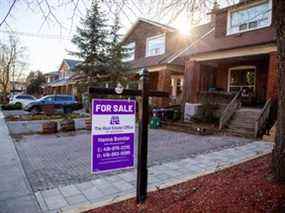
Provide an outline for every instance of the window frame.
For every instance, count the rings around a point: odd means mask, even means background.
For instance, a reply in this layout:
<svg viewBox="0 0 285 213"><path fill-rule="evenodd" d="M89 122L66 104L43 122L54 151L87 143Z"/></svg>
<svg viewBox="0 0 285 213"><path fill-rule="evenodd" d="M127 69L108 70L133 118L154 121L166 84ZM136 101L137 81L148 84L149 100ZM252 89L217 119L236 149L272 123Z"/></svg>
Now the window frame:
<svg viewBox="0 0 285 213"><path fill-rule="evenodd" d="M165 54L166 50L166 33L163 33L155 36L147 37L146 42L146 48L145 57L149 57L161 55ZM149 43L152 39L153 40L163 37L164 43L164 47L162 53L158 54L154 54L154 55L149 54Z"/></svg>
<svg viewBox="0 0 285 213"><path fill-rule="evenodd" d="M240 7L236 9L228 10L227 15L227 30L226 34L227 36L231 35L238 34L242 33L256 30L268 27L272 25L272 0L263 0L261 1L252 3L252 4L247 5ZM253 28L246 27L248 28L244 30L240 30L237 32L232 32L231 29L231 15L235 12L243 11L244 10L248 9L252 7L258 6L264 4L264 3L268 3L269 5L269 16L268 14L269 21L267 25L257 27ZM250 22L247 22L248 26Z"/></svg>
<svg viewBox="0 0 285 213"><path fill-rule="evenodd" d="M129 42L128 44L124 45L125 48L129 48L126 46L131 46L129 45L134 44L133 51L133 55L130 59L129 55L127 58L123 58L122 61L125 62L129 62L135 60L135 54L136 50L135 52L136 48L136 42L134 41Z"/></svg>
<svg viewBox="0 0 285 213"><path fill-rule="evenodd" d="M257 71L256 66L236 66L238 67L233 67L229 68L228 73L228 78L227 91L230 92L231 92L231 87L243 87L253 88L254 93L256 93L256 87ZM250 69L253 69L255 73L254 85L252 86L244 85L238 85L240 86L236 85L237 86L233 85L233 86L231 84L231 72L234 70L243 70L245 71Z"/></svg>

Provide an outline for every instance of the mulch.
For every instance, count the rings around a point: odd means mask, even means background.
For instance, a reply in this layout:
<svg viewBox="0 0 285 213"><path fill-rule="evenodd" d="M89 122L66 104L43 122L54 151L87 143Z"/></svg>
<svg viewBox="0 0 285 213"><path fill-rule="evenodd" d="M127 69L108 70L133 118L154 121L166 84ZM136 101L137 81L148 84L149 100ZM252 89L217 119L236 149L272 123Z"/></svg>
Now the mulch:
<svg viewBox="0 0 285 213"><path fill-rule="evenodd" d="M285 184L276 183L272 180L271 167L271 155L267 155L224 170L167 188L150 193L146 202L142 205L137 205L134 198L107 206L87 211L90 213L110 213L119 212L130 213L141 212L139 213L150 212L154 213L163 212L176 213L189 212L193 213L198 212L221 213L228 212L232 213L272 212L280 213L285 212Z"/></svg>

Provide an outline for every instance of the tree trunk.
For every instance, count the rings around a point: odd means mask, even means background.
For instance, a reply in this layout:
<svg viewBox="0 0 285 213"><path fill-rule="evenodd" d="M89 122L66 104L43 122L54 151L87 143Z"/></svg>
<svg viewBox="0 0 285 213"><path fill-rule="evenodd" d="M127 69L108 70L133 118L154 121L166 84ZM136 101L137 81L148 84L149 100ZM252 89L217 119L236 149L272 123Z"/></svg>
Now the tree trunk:
<svg viewBox="0 0 285 213"><path fill-rule="evenodd" d="M273 163L273 173L277 181L285 181L285 82L285 24L285 0L274 0L273 5L274 6L273 11L274 22L275 26L277 39L278 59L278 104L277 127L277 132L275 142L275 146L273 152L272 165Z"/></svg>

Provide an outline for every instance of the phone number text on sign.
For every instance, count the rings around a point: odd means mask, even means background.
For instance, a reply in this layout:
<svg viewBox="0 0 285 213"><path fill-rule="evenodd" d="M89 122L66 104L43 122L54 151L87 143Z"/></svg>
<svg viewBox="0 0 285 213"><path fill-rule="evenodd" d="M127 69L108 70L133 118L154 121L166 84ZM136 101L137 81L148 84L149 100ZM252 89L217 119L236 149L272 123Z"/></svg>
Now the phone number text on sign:
<svg viewBox="0 0 285 213"><path fill-rule="evenodd" d="M92 172L96 173L121 169L126 168L132 168L134 165L134 146L135 124L136 102L129 100L120 100L94 99L92 102L92 151L91 161Z"/></svg>

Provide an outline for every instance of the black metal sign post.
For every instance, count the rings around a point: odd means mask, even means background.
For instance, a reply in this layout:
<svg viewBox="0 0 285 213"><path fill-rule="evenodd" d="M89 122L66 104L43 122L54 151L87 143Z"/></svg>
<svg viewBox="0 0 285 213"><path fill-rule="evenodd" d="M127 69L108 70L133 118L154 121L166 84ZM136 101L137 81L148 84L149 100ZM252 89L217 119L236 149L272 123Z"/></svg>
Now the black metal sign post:
<svg viewBox="0 0 285 213"><path fill-rule="evenodd" d="M137 188L136 197L137 203L142 203L146 200L147 194L147 178L148 174L147 165L148 143L148 132L149 110L149 97L169 97L169 93L165 92L157 91L149 91L149 77L148 70L144 68L142 75L142 90L123 89L121 93L117 93L115 88L103 88L89 87L89 96L94 97L97 95L113 95L136 96L142 96L142 110L141 123L139 127L139 137L138 150L138 154L137 163L138 161L137 170Z"/></svg>

